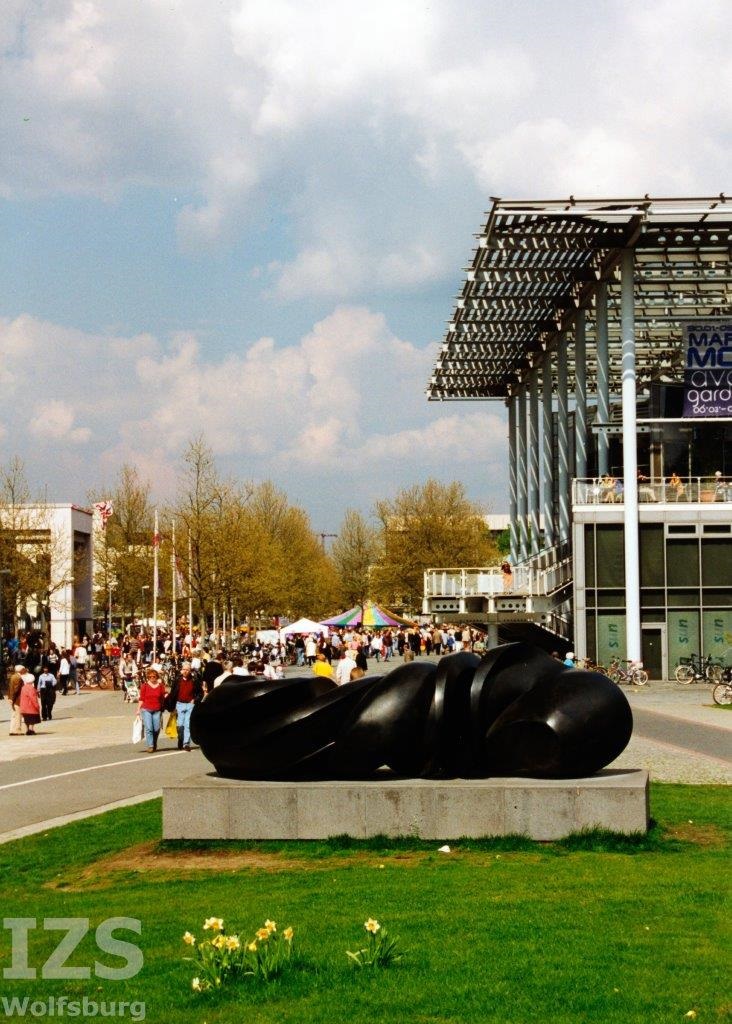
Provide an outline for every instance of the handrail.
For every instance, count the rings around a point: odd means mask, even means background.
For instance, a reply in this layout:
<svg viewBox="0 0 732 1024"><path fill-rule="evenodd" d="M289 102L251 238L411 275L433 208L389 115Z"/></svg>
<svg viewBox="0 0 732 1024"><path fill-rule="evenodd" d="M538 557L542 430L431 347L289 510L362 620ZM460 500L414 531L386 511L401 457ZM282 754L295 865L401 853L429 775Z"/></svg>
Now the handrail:
<svg viewBox="0 0 732 1024"><path fill-rule="evenodd" d="M542 569L523 563L513 567L509 575L496 566L462 568L429 568L424 573L424 596L462 599L473 596L515 595L520 596L548 596L569 583L572 578L572 557L568 556Z"/></svg>
<svg viewBox="0 0 732 1024"><path fill-rule="evenodd" d="M708 476L680 477L674 474L668 477L661 478L639 479L637 485L639 503L689 503L732 502L732 479L719 476ZM603 477L573 479L572 498L573 505L590 505L624 503L624 478L607 475Z"/></svg>

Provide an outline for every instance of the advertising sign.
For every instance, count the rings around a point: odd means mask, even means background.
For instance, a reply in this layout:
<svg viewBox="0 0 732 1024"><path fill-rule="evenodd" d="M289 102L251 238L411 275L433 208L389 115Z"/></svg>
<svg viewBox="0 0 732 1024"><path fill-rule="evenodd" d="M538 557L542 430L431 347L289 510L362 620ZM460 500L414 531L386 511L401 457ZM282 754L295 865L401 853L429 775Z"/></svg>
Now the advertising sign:
<svg viewBox="0 0 732 1024"><path fill-rule="evenodd" d="M688 321L683 324L684 362L684 395L683 418L732 418L732 319L719 319Z"/></svg>

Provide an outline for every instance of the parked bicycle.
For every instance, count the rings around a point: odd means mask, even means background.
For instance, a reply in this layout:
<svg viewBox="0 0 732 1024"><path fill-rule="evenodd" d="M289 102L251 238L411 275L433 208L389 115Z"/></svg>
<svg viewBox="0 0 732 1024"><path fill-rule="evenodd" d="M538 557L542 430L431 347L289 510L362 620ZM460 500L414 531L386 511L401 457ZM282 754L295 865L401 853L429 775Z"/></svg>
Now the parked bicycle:
<svg viewBox="0 0 732 1024"><path fill-rule="evenodd" d="M714 688L712 695L715 702L721 706L725 706L732 705L732 667L728 667L723 670L723 676L722 681L717 683Z"/></svg>
<svg viewBox="0 0 732 1024"><path fill-rule="evenodd" d="M606 673L612 681L619 685L624 684L643 686L647 684L649 679L648 672L634 662L628 660L622 661L616 658L611 661Z"/></svg>
<svg viewBox="0 0 732 1024"><path fill-rule="evenodd" d="M113 669L109 666L104 666L96 667L92 665L86 666L78 666L76 670L77 681L81 687L107 689L117 689L117 681Z"/></svg>
<svg viewBox="0 0 732 1024"><path fill-rule="evenodd" d="M723 667L719 662L715 662L709 654L703 661L699 655L693 654L688 657L682 657L675 671L675 678L680 683L687 684L699 682L714 682L722 679Z"/></svg>

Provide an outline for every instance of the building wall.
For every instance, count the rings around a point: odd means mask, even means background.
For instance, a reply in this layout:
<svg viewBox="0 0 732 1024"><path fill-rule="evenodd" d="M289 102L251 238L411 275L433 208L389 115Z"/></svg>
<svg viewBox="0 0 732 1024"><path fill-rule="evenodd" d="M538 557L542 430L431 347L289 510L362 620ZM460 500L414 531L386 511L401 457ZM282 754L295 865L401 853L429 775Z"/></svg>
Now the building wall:
<svg viewBox="0 0 732 1024"><path fill-rule="evenodd" d="M666 675L671 676L681 657L699 653L732 661L732 525L728 508L710 513L700 509L642 509L640 530L641 620L645 661L660 663ZM625 658L625 577L622 522L617 515L614 522L604 509L601 515L575 511L574 540L576 634L578 653L606 665L612 657Z"/></svg>

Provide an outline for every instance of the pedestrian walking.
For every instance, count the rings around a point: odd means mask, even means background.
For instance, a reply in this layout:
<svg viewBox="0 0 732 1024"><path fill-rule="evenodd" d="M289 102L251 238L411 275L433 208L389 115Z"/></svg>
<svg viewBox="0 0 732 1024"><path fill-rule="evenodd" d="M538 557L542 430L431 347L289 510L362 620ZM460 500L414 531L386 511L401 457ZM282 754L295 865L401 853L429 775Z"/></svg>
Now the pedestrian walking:
<svg viewBox="0 0 732 1024"><path fill-rule="evenodd" d="M20 694L23 684L23 679L22 677L25 672L25 666L19 663L15 665L14 671L11 675L8 688L8 697L11 707L11 714L9 736L18 736L22 735L22 726L20 706Z"/></svg>
<svg viewBox="0 0 732 1024"><path fill-rule="evenodd" d="M30 672L25 672L22 677L23 684L19 696L20 713L26 726L26 735L36 735L35 726L41 721L40 704L35 684L35 676Z"/></svg>
<svg viewBox="0 0 732 1024"><path fill-rule="evenodd" d="M184 661L181 665L180 675L176 678L166 703L168 710L176 714L178 749L191 750L190 719L193 707L203 699L203 684L201 678L193 676L190 662Z"/></svg>
<svg viewBox="0 0 732 1024"><path fill-rule="evenodd" d="M157 748L157 743L161 725L161 717L166 701L166 692L160 674L160 668L156 663L146 668L146 678L141 687L138 708L138 715L142 717L147 746L147 752L154 752Z"/></svg>
<svg viewBox="0 0 732 1024"><path fill-rule="evenodd" d="M56 682L55 676L46 668L41 674L38 679L38 692L40 697L41 715L43 721L48 721L52 720L56 694L55 688Z"/></svg>

